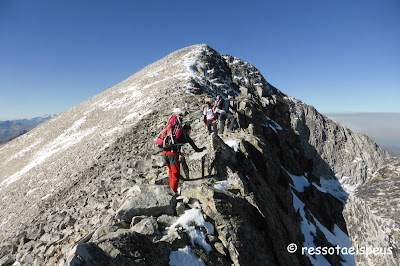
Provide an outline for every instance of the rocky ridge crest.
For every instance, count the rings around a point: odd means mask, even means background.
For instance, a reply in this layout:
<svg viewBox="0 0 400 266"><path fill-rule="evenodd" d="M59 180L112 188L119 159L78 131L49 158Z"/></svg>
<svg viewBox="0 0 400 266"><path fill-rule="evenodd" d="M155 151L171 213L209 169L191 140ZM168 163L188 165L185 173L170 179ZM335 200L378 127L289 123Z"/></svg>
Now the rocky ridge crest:
<svg viewBox="0 0 400 266"><path fill-rule="evenodd" d="M251 260L256 265L308 265L322 263L339 264L343 262L354 264L354 258L346 256L321 256L302 255L300 251L291 254L286 251L287 245L294 242L298 246L329 246L349 244L346 225L342 213L345 194L337 180L331 177L337 167L335 162L323 164L317 156L320 147L301 135L304 124L295 124L291 99L269 84L255 67L235 57L220 54L206 45L196 45L178 51L151 65L119 84L47 122L36 129L0 148L0 165L5 171L0 173L1 207L0 236L0 264L8 265L17 262L34 265L165 265L177 258L199 258L208 265L245 265ZM187 151L191 177L182 183L182 195L177 200L165 184L167 173L153 140L174 107L180 107L186 111L185 120L191 123L194 141L207 146L207 150L201 153ZM204 101L217 94L229 92L236 94L240 128L234 134L220 136L207 134L202 125L202 110ZM225 144L228 139L239 144L236 150ZM351 178L359 178L358 172L353 170ZM350 156L345 158L348 164L355 159Z"/></svg>

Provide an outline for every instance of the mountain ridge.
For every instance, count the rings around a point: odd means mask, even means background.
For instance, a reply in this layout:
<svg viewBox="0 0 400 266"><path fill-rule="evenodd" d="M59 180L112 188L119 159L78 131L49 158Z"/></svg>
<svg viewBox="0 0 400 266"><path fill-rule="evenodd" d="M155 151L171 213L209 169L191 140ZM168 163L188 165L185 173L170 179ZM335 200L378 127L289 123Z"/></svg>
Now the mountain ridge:
<svg viewBox="0 0 400 266"><path fill-rule="evenodd" d="M312 129L312 121L324 121L313 108L302 106L269 84L255 67L235 57L220 54L205 44L181 49L152 64L113 87L69 110L30 132L0 147L0 167L5 170L0 173L0 188L2 192L0 225L2 264L17 262L53 265L59 263L74 265L87 264L97 256L110 264L147 265L143 258L151 264L166 264L179 248L189 248L207 264L232 265L244 265L251 259L256 264L286 265L326 263L335 264L345 262L354 266L354 258L343 256L315 256L286 252L287 244L292 243L299 245L333 245L348 241L345 219L341 213L347 197L340 184L334 177L335 162L323 162L315 154L333 151L313 143L322 143L323 134L316 136L300 133ZM175 201L163 184L167 175L158 149L154 144L154 138L171 112L177 106L185 111L185 120L191 122L194 142L206 144L207 150L200 154L187 154L192 179L182 183L183 203ZM208 136L202 124L202 108L205 100L213 96L228 93L235 94L239 112L238 120L240 127L233 135ZM190 243L187 231L178 228L164 235L159 229L173 225L185 208L193 210L197 207L216 230L213 236L208 229L202 245ZM376 161L365 156L367 165L378 165L386 154L378 149ZM348 184L359 186L367 179L358 174ZM238 151L234 151L225 142L232 139L238 143ZM158 203L145 202L135 206L141 198L156 198ZM145 232L136 227L141 223L152 232ZM131 253L125 246L133 246L137 255ZM343 158L351 164L354 154ZM218 184L225 184L226 189L214 188ZM375 149L374 143L366 141L365 144ZM124 213L138 213L133 217L127 217ZM171 209L175 209L176 215L170 215ZM355 145L353 152L360 148ZM322 127L322 132L330 129Z"/></svg>

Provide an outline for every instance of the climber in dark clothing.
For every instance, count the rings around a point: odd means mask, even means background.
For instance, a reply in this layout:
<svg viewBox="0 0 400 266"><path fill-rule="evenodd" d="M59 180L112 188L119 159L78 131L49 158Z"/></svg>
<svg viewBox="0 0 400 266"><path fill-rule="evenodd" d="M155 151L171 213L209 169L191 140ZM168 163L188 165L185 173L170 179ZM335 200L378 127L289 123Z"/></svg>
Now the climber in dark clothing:
<svg viewBox="0 0 400 266"><path fill-rule="evenodd" d="M226 120L230 121L228 129L228 132L233 132L233 129L236 123L236 111L230 104L230 101L234 99L233 98L231 95L228 95L228 98L223 102L223 106L221 111L220 109L220 123L219 134L223 134ZM232 109L235 113L235 114L232 113L230 109Z"/></svg>
<svg viewBox="0 0 400 266"><path fill-rule="evenodd" d="M190 144L193 149L197 152L200 152L206 149L205 147L201 148L198 148L190 137L191 129L190 125L186 124L183 127L183 133L178 139L176 144L171 148L167 148L163 149L163 157L169 170L169 174L170 186L177 196L178 194L178 185L180 174L180 164L182 161L182 167L185 174L186 178L189 178L189 169L186 163L185 154L181 152L182 145L186 143Z"/></svg>

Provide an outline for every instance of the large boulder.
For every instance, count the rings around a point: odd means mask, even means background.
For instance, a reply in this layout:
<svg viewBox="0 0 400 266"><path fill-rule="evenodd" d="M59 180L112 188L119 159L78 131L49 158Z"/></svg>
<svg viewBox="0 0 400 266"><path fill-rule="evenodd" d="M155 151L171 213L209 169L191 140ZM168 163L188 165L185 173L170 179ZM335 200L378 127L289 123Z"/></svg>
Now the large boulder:
<svg viewBox="0 0 400 266"><path fill-rule="evenodd" d="M175 211L176 201L171 189L167 186L163 186L153 185L149 186L141 185L135 185L127 191L124 202L118 210L116 215L116 219L130 222L134 216L144 215L147 216L154 216L156 217L162 215L162 214L173 215Z"/></svg>

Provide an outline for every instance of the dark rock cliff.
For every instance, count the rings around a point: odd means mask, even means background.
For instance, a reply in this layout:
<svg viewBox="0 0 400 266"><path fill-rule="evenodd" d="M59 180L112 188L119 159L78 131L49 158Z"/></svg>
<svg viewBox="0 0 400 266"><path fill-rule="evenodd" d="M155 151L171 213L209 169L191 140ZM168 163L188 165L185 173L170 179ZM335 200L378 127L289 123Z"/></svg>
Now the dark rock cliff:
<svg viewBox="0 0 400 266"><path fill-rule="evenodd" d="M302 146L305 148L306 156L314 161L314 173L318 176L326 177L331 176L336 176L342 185L346 192L350 193L367 181L368 177L371 177L383 163L385 159L389 159L390 155L365 135L354 133L350 130L334 122L328 118L320 114L314 107L307 105L296 99L288 97L290 103L293 129L298 132L301 137Z"/></svg>

